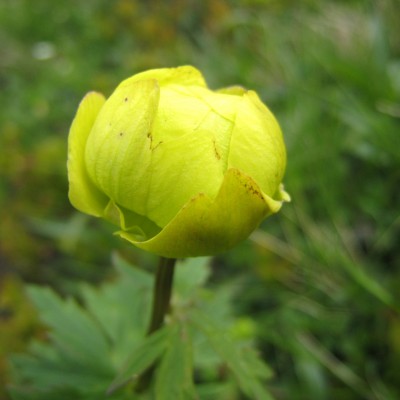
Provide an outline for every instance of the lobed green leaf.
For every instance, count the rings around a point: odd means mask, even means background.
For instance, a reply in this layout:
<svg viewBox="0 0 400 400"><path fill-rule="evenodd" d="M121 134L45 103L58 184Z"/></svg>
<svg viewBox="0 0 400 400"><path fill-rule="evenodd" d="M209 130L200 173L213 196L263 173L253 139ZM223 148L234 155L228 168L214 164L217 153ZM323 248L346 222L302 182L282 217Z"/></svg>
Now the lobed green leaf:
<svg viewBox="0 0 400 400"><path fill-rule="evenodd" d="M168 340L170 333L170 327L164 327L143 340L140 345L137 346L118 375L113 381L107 390L107 393L111 394L121 387L135 380L158 359L159 359L164 352L168 344Z"/></svg>
<svg viewBox="0 0 400 400"><path fill-rule="evenodd" d="M271 371L267 365L256 355L252 349L246 348L246 349L238 347L226 333L225 331L220 329L215 323L199 310L192 310L190 317L192 324L205 335L210 344L235 377L240 388L246 395L255 400L272 400L273 398L266 387L263 385L262 380L271 377Z"/></svg>
<svg viewBox="0 0 400 400"><path fill-rule="evenodd" d="M156 400L191 400L198 399L194 389L193 378L193 355L191 334L187 325L177 322L171 327L167 350L161 361L158 371L155 386Z"/></svg>

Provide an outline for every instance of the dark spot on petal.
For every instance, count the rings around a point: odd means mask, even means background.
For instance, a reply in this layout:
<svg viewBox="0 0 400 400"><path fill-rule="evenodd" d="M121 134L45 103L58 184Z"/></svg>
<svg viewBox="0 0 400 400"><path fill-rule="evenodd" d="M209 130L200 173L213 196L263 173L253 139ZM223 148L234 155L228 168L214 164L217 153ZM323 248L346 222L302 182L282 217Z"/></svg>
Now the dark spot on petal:
<svg viewBox="0 0 400 400"><path fill-rule="evenodd" d="M149 147L151 151L153 148L153 138L151 132L148 132L147 135L146 135L149 140Z"/></svg>
<svg viewBox="0 0 400 400"><path fill-rule="evenodd" d="M214 148L215 158L216 156L217 160L220 160L221 159L221 155L219 154L215 140L213 142Z"/></svg>
<svg viewBox="0 0 400 400"><path fill-rule="evenodd" d="M255 187L251 184L249 183L244 183L243 185L247 192L251 193L251 194L256 196L260 198L261 199L263 199L262 193Z"/></svg>
<svg viewBox="0 0 400 400"><path fill-rule="evenodd" d="M152 147L151 150L153 151L164 142L161 141L157 143L156 146Z"/></svg>
<svg viewBox="0 0 400 400"><path fill-rule="evenodd" d="M125 97L124 101L127 102L128 101L128 97Z"/></svg>
<svg viewBox="0 0 400 400"><path fill-rule="evenodd" d="M124 132L120 132L119 135L120 137L124 136Z"/></svg>

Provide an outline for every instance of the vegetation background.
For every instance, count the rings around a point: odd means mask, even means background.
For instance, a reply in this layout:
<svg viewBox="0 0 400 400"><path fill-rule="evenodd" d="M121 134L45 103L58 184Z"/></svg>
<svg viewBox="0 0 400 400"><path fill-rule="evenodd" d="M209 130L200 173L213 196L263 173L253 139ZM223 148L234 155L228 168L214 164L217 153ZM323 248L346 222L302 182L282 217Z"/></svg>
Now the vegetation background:
<svg viewBox="0 0 400 400"><path fill-rule="evenodd" d="M236 280L241 286L234 302L238 334L254 338L263 356L275 372L271 387L277 399L395 400L400 398L400 189L400 3L396 0L303 0L158 0L114 0L56 1L2 0L0 4L0 275L0 389L9 381L7 356L24 350L31 337L40 337L43 331L23 288L28 282L51 286L63 294L74 294L78 282L86 281L94 285L113 278L110 256L113 251L148 269L156 259L111 236L112 227L74 211L67 199L66 150L68 129L81 97L90 90L97 90L109 95L121 80L144 69L191 64L202 70L211 88L237 84L257 90L281 122L288 150L288 165L285 184L293 199L279 214L267 220L249 240L233 250L214 259L211 286ZM5 391L0 390L0 399L8 399Z"/></svg>

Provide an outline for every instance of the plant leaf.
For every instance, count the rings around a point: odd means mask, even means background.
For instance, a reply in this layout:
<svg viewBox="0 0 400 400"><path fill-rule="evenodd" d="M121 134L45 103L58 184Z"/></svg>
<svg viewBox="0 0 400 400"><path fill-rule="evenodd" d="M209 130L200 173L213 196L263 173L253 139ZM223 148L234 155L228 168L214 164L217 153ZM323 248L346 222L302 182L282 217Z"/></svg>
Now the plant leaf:
<svg viewBox="0 0 400 400"><path fill-rule="evenodd" d="M151 290L153 283L152 276L130 264L115 253L113 257L113 263L118 272L118 279L111 283L104 285L100 288L96 288L90 285L83 285L81 292L87 309L97 320L106 334L111 343L114 365L121 365L126 359L126 355L130 353L143 339L147 328L151 302Z"/></svg>
<svg viewBox="0 0 400 400"><path fill-rule="evenodd" d="M205 335L207 339L216 352L234 375L241 390L249 397L256 400L272 400L273 398L261 381L262 379L266 379L271 376L271 372L269 368L256 354L253 349L245 348L241 348L222 330L210 319L203 313L198 310L192 310L190 319L194 326Z"/></svg>
<svg viewBox="0 0 400 400"><path fill-rule="evenodd" d="M108 360L109 352L109 345L101 329L91 317L72 299L68 299L64 301L49 288L29 287L28 293L38 310L42 321L51 329L50 336L64 358L67 360L73 361L81 366L86 366L102 375L112 373Z"/></svg>
<svg viewBox="0 0 400 400"><path fill-rule="evenodd" d="M187 325L178 323L172 328L170 336L167 350L161 361L158 371L155 387L156 400L184 400L199 399L194 391L193 376L193 355L191 334Z"/></svg>
<svg viewBox="0 0 400 400"><path fill-rule="evenodd" d="M196 293L196 289L202 286L206 282L210 275L209 258L207 257L200 257L196 258L189 258L179 262L178 268L176 268L174 283L174 291L185 299L191 298Z"/></svg>
<svg viewBox="0 0 400 400"><path fill-rule="evenodd" d="M168 345L169 331L169 327L164 327L144 339L142 343L135 349L131 357L129 357L122 371L117 376L107 389L107 393L111 394L112 393L135 379L155 362L163 353Z"/></svg>

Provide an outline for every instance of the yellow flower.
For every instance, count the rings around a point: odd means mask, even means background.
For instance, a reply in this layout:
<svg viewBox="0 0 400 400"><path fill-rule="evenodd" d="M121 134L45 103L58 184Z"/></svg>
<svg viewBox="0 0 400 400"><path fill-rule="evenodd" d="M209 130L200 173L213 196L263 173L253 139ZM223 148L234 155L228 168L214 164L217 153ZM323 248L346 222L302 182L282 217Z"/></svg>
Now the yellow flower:
<svg viewBox="0 0 400 400"><path fill-rule="evenodd" d="M211 255L229 249L244 239L269 215L278 211L284 201L290 200L281 183L286 163L286 153L281 131L277 121L255 92L236 87L213 91L208 88L200 72L192 66L174 68L156 69L137 74L122 82L108 99L96 92L90 92L82 100L70 130L68 157L69 197L72 204L82 212L109 220L121 228L116 233L142 249L170 258L206 255Z"/></svg>

